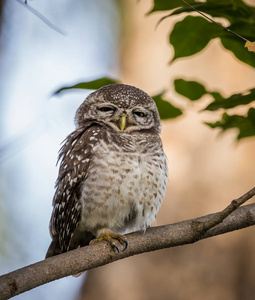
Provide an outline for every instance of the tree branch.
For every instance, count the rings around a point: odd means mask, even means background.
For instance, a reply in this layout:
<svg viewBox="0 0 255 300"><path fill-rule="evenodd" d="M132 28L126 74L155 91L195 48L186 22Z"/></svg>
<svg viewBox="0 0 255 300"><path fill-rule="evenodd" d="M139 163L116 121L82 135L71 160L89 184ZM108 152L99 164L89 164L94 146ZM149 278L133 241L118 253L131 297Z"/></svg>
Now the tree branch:
<svg viewBox="0 0 255 300"><path fill-rule="evenodd" d="M0 276L0 300L8 299L19 294L46 283L63 277L79 273L134 255L166 248L193 243L199 240L240 229L250 226L255 225L255 203L238 208L242 204L255 195L255 187L239 198L232 201L230 205L221 212L173 224L151 228L147 229L146 233L137 232L126 235L128 242L128 246L126 250L119 253L114 252L105 241L85 247L80 248L36 263L17 270L5 275Z"/></svg>
<svg viewBox="0 0 255 300"><path fill-rule="evenodd" d="M33 14L36 16L48 26L59 33L63 35L66 35L66 33L62 30L49 21L49 20L36 10L29 5L28 5L27 1L17 0L16 1L25 7Z"/></svg>

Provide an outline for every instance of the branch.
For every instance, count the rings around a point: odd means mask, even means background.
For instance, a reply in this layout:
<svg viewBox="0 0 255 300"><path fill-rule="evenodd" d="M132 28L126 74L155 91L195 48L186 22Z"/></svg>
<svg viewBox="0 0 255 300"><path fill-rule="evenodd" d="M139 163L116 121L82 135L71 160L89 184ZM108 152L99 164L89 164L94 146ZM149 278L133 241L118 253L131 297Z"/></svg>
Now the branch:
<svg viewBox="0 0 255 300"><path fill-rule="evenodd" d="M21 0L15 0L19 3L25 7L33 14L36 16L48 26L59 33L63 35L66 35L66 33L62 30L49 21L49 20L36 10L32 7L29 4L28 6L27 0L24 2Z"/></svg>
<svg viewBox="0 0 255 300"><path fill-rule="evenodd" d="M151 228L147 229L146 233L137 232L126 235L128 242L128 246L126 250L119 253L114 252L106 242L102 242L81 248L59 255L55 256L4 275L0 276L0 300L8 299L19 294L54 280L67 276L80 273L90 269L94 268L134 255L166 248L193 243L199 240L240 229L250 226L255 225L255 203L238 208L242 204L255 195L255 187L239 198L232 201L230 205L221 212L173 224Z"/></svg>

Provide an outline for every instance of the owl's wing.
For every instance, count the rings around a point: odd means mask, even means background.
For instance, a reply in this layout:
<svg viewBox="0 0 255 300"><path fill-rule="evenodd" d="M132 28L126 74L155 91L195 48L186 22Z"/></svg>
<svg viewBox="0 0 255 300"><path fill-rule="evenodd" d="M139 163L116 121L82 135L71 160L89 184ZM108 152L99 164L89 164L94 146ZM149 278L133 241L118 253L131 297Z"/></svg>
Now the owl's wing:
<svg viewBox="0 0 255 300"><path fill-rule="evenodd" d="M100 130L100 125L92 124L85 127L79 128L70 134L66 139L60 151L58 160L61 160L58 177L55 185L56 191L53 200L53 210L50 223L50 231L53 241L47 253L46 257L58 254L69 250L71 240L79 224L81 213L81 204L79 200L82 186L86 178L94 145L97 143Z"/></svg>

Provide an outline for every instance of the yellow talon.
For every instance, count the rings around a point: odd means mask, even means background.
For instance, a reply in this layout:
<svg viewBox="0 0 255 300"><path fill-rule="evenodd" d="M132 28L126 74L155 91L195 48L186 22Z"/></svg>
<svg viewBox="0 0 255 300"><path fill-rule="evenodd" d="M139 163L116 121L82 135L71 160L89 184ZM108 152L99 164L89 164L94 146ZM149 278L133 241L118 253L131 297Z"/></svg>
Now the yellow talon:
<svg viewBox="0 0 255 300"><path fill-rule="evenodd" d="M100 233L99 237L90 241L90 244L94 244L98 242L105 241L106 241L110 244L112 248L118 250L116 251L120 252L120 250L116 242L114 241L116 240L122 245L124 245L123 251L127 248L128 244L127 240L126 240L125 236L106 230L108 231L104 231L101 235Z"/></svg>

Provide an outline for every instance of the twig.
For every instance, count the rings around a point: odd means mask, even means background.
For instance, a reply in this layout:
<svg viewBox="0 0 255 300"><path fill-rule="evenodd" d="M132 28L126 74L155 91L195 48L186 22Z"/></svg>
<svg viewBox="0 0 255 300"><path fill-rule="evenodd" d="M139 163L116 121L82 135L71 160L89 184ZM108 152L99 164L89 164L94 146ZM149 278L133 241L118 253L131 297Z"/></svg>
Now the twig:
<svg viewBox="0 0 255 300"><path fill-rule="evenodd" d="M244 203L255 195L255 187L240 197L231 201L231 203L223 210L213 217L210 220L203 224L204 223L201 223L198 229L201 233L206 233L207 231L223 221L223 220Z"/></svg>
<svg viewBox="0 0 255 300"><path fill-rule="evenodd" d="M250 41L248 40L242 36L234 32L228 28L215 21L197 9L188 3L184 0L180 0L184 3L191 8L197 12L205 18L211 22L222 28L227 31L238 37L247 42Z"/></svg>
<svg viewBox="0 0 255 300"><path fill-rule="evenodd" d="M66 33L58 27L56 26L52 23L49 20L36 10L34 8L27 4L27 1L23 2L22 0L15 0L19 3L25 7L32 13L36 16L48 26L59 33L63 35L66 35Z"/></svg>
<svg viewBox="0 0 255 300"><path fill-rule="evenodd" d="M255 195L255 187L239 198L232 201L230 205L221 212L169 225L149 228L145 234L137 232L133 233L127 235L128 245L127 249L117 254L104 242L77 249L60 255L55 256L12 272L8 274L0 276L0 300L4 300L29 290L46 283L63 277L76 274L134 255L166 248L193 243L199 240L203 239L250 226L255 225L255 204L247 205L243 207L238 207Z"/></svg>

